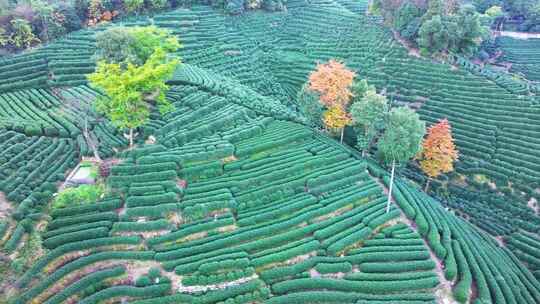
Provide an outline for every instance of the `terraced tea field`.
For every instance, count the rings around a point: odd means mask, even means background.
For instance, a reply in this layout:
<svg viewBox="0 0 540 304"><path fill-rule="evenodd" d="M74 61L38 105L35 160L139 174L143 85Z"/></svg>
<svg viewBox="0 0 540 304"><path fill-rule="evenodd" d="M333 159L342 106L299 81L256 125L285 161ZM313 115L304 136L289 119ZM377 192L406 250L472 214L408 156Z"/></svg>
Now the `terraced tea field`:
<svg viewBox="0 0 540 304"><path fill-rule="evenodd" d="M27 54L1 59L0 73L0 259L9 261L15 280L0 283L4 296L14 303L280 303L540 303L540 216L520 200L537 195L539 185L540 109L537 96L522 82L458 59L452 66L410 56L374 18L365 15L367 1L289 1L287 11L274 13L253 12L230 17L208 6L194 6L132 21L126 26L154 24L178 34L184 46L178 53L184 62L170 80L167 98L175 109L161 117L156 110L142 132L154 139L126 151L127 141L108 121L99 118L89 106L101 94L88 87L84 76L95 69L92 57L96 33L106 26L81 31ZM352 149L305 125L306 119L296 110L296 97L317 62L339 57L398 104L409 104L429 123L448 116L461 154L457 172L470 176L481 174L498 184L510 184L517 193L515 202L491 193L472 196L458 186L450 187L456 199L441 201L420 191L417 185L402 175L396 180L390 212L385 211L389 174ZM49 200L81 158L92 154L83 137L86 123L90 123L98 140L100 155L116 161L105 181L110 190L105 196L83 205L51 209Z"/></svg>
<svg viewBox="0 0 540 304"><path fill-rule="evenodd" d="M518 39L507 37L498 37L495 44L500 48L503 53L499 60L500 61L507 62L511 64L510 70L515 73L523 74L528 79L536 82L540 81L539 60L538 48L540 45L539 39Z"/></svg>

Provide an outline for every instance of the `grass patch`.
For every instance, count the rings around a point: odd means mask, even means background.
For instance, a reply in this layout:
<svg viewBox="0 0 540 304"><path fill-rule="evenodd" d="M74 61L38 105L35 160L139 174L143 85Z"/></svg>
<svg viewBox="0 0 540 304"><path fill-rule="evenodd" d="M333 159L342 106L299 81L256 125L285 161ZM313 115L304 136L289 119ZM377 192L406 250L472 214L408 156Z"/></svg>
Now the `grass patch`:
<svg viewBox="0 0 540 304"><path fill-rule="evenodd" d="M80 205L96 202L105 192L105 187L101 184L97 184L95 185L82 185L78 187L74 188L70 188L66 189L58 194L53 201L52 208L55 209Z"/></svg>

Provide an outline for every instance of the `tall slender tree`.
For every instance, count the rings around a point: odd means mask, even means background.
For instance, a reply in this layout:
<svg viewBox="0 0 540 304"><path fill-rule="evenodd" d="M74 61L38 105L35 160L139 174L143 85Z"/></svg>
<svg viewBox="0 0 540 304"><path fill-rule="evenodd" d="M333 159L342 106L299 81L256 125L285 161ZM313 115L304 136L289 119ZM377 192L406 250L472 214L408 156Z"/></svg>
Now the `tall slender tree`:
<svg viewBox="0 0 540 304"><path fill-rule="evenodd" d="M363 97L353 103L350 110L353 124L355 126L355 130L357 134L357 146L362 149L362 155L365 156L366 152L370 149L378 132L382 129L384 122L384 118L388 111L388 106L386 97L379 94L378 95L374 89L366 92Z"/></svg>
<svg viewBox="0 0 540 304"><path fill-rule="evenodd" d="M430 181L443 173L447 173L453 171L453 164L458 158L458 152L455 146L451 131L451 126L447 119L444 119L433 125L428 130L427 135L423 142L423 148L420 160L420 166L425 174L429 177L426 182L425 191L428 192Z"/></svg>
<svg viewBox="0 0 540 304"><path fill-rule="evenodd" d="M389 211L395 172L396 163L402 165L415 156L421 149L421 145L422 139L425 133L425 123L419 119L419 115L412 110L406 107L400 107L394 109L389 113L385 131L378 142L378 149L382 156L385 163L391 165L391 176L387 203L386 212Z"/></svg>

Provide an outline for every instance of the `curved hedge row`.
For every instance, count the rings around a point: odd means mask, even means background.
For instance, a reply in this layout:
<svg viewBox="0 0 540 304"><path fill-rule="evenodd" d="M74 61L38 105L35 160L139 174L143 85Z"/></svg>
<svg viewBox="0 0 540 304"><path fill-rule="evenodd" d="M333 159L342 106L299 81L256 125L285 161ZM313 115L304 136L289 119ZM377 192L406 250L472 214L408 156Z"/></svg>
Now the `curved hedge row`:
<svg viewBox="0 0 540 304"><path fill-rule="evenodd" d="M124 286L113 286L99 291L79 301L78 303L83 304L95 304L118 297L143 298L156 298L164 295L169 292L171 287L170 284L158 284L156 285L148 286L144 287Z"/></svg>
<svg viewBox="0 0 540 304"><path fill-rule="evenodd" d="M148 260L153 258L154 252L149 251L145 252L115 251L107 251L93 254L80 258L61 267L34 286L27 291L21 294L15 301L16 304L26 303L30 301L41 293L47 288L66 275L81 268L100 261L111 260L126 260L130 259L135 260Z"/></svg>
<svg viewBox="0 0 540 304"><path fill-rule="evenodd" d="M84 277L72 284L65 288L48 299L43 303L50 304L61 303L67 299L71 296L81 291L89 286L95 285L107 279L119 276L125 273L125 268L122 266L118 266L113 268L109 269L102 270L94 272Z"/></svg>
<svg viewBox="0 0 540 304"><path fill-rule="evenodd" d="M104 246L125 245L139 245L142 239L137 236L118 236L116 237L110 237L86 240L65 244L54 249L41 258L26 271L17 282L21 287L25 287L32 279L38 275L38 273L50 263L59 257L67 253L80 250L93 249L97 249Z"/></svg>
<svg viewBox="0 0 540 304"><path fill-rule="evenodd" d="M384 281L364 281L360 282L352 281L329 279L320 278L298 279L281 282L272 285L272 291L277 294L284 294L298 291L323 289L337 291L358 292L372 294L382 294L396 292L402 292L414 289L429 289L437 286L439 282L437 277L430 277L428 278L421 278L409 281L408 280L404 281L403 280L393 281L388 280Z"/></svg>
<svg viewBox="0 0 540 304"><path fill-rule="evenodd" d="M100 227L96 228L92 228L69 233L65 233L45 239L42 245L49 249L53 249L64 244L73 242L80 241L87 239L95 239L108 236L110 230L106 227Z"/></svg>
<svg viewBox="0 0 540 304"><path fill-rule="evenodd" d="M330 303L363 303L364 300L367 303L403 303L414 304L427 303L436 304L435 297L431 294L400 294L388 296L376 296L358 293L334 291L306 291L302 292L293 293L271 297L266 303L272 304L305 303L313 303L317 302Z"/></svg>
<svg viewBox="0 0 540 304"><path fill-rule="evenodd" d="M196 274L192 276L187 276L182 279L182 283L186 286L201 285L209 285L238 280L238 279L251 276L255 273L255 269L251 267L239 270L230 270L225 273L222 273L210 275L202 275Z"/></svg>

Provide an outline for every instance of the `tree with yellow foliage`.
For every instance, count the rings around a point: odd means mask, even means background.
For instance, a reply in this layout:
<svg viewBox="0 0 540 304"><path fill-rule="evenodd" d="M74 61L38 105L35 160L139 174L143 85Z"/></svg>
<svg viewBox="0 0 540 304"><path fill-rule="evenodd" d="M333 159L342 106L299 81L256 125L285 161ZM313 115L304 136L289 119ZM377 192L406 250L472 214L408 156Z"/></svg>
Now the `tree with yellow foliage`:
<svg viewBox="0 0 540 304"><path fill-rule="evenodd" d="M348 113L343 110L341 106L333 106L323 113L323 121L326 126L331 129L341 130L340 141L342 144L343 140L344 128L351 123L351 119Z"/></svg>
<svg viewBox="0 0 540 304"><path fill-rule="evenodd" d="M420 166L423 171L428 177L425 188L426 193L428 190L430 181L443 173L447 173L454 170L453 163L458 159L458 155L451 132L451 127L447 119L443 119L428 129L427 137L423 140L423 148L420 160Z"/></svg>

